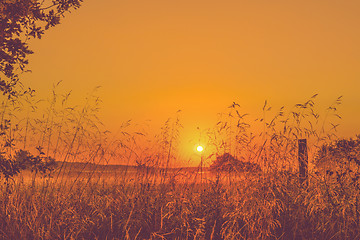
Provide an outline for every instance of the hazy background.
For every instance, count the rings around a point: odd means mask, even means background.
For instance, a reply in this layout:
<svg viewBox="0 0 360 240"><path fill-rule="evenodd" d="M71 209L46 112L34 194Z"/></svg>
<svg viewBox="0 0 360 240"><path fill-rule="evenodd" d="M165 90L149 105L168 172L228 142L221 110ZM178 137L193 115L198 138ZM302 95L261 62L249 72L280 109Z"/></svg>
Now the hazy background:
<svg viewBox="0 0 360 240"><path fill-rule="evenodd" d="M63 80L61 89L74 91L74 102L82 99L97 86L102 86L98 93L103 102L101 116L109 130L116 131L121 123L129 119L150 131L155 131L170 117L174 117L177 110L182 110L180 117L182 124L180 151L185 155L192 155L194 140L199 138L199 129L211 127L216 123L217 113L222 112L234 101L238 102L243 110L255 118L260 114L264 101L268 100L275 109L284 105L290 107L318 93L319 108L325 109L340 95L345 96L340 111L343 118L342 124L339 128L339 135L349 137L359 133L360 127L360 80L360 24L360 1L231 1L191 0L175 1L85 0L81 8L67 15L60 25L46 33L41 41L33 40L31 44L35 54L30 57L30 68L33 72L24 76L25 84L34 87L40 96L48 96L53 83Z"/></svg>

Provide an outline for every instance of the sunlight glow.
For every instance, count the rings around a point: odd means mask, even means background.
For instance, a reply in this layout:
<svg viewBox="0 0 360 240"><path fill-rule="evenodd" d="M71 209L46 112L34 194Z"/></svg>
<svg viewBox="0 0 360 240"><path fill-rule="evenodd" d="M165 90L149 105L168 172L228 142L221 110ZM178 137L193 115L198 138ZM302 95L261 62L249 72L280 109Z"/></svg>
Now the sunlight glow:
<svg viewBox="0 0 360 240"><path fill-rule="evenodd" d="M197 146L197 151L199 152L201 152L205 149L201 146Z"/></svg>

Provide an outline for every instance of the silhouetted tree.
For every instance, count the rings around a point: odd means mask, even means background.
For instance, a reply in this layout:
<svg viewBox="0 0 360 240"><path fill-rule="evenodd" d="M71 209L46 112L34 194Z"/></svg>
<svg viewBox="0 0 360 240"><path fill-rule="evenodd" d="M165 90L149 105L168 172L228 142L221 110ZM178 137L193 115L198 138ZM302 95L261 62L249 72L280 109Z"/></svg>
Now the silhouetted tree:
<svg viewBox="0 0 360 240"><path fill-rule="evenodd" d="M357 168L360 168L360 135L357 135L355 139L349 138L351 139L340 139L330 144L323 145L318 151L315 159L315 163L318 167L323 168L332 168L339 167L347 165L352 165Z"/></svg>
<svg viewBox="0 0 360 240"><path fill-rule="evenodd" d="M37 156L31 155L28 151L20 150L10 159L6 157L0 152L0 172L3 176L7 182L15 176L22 170L28 169L34 172L40 172L45 174L46 172L51 171L56 167L56 163L54 159L50 157L46 157L41 151Z"/></svg>
<svg viewBox="0 0 360 240"><path fill-rule="evenodd" d="M225 153L225 154L218 156L210 166L211 171L222 171L231 172L235 171L240 172L256 172L261 170L259 165L254 163L246 162L237 159L230 154L229 153Z"/></svg>
<svg viewBox="0 0 360 240"><path fill-rule="evenodd" d="M25 71L28 63L28 55L33 53L28 44L29 39L40 39L46 30L59 24L61 19L65 13L78 8L83 0L0 0L0 92L15 103L20 101L18 97L22 94L29 92L31 96L32 91L31 89L23 91L15 87L19 85L19 74ZM11 134L11 120L3 117L6 109L1 109L2 115L0 126L0 134L4 139L4 144L0 150L0 173L7 181L24 169L30 169L37 172L39 171L44 173L49 170L52 170L55 165L55 159L44 155L39 145L39 153L35 156L24 150L19 150L14 155L12 150L14 137Z"/></svg>
<svg viewBox="0 0 360 240"><path fill-rule="evenodd" d="M0 90L4 95L13 96L17 94L13 87L19 82L18 73L24 72L28 61L27 56L33 52L28 45L28 40L32 38L36 38L40 39L46 30L60 23L60 19L63 17L65 12L78 8L83 0L0 0L0 71L3 76L0 76Z"/></svg>

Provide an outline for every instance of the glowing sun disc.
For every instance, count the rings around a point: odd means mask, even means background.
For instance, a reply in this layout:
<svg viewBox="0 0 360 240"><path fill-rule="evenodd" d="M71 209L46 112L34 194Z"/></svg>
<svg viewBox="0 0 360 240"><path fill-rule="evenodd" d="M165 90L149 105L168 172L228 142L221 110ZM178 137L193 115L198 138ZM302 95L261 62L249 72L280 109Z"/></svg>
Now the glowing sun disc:
<svg viewBox="0 0 360 240"><path fill-rule="evenodd" d="M202 152L204 150L202 146L197 146L197 150L198 152Z"/></svg>

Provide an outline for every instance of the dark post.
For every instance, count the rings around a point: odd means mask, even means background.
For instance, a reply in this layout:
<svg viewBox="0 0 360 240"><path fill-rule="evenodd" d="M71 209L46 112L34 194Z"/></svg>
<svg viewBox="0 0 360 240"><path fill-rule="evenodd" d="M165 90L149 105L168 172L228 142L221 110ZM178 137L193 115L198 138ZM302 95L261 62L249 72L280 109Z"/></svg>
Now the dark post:
<svg viewBox="0 0 360 240"><path fill-rule="evenodd" d="M298 142L298 152L299 170L299 174L300 184L303 184L306 180L307 182L308 172L308 161L307 144L307 140L305 139L299 139Z"/></svg>

